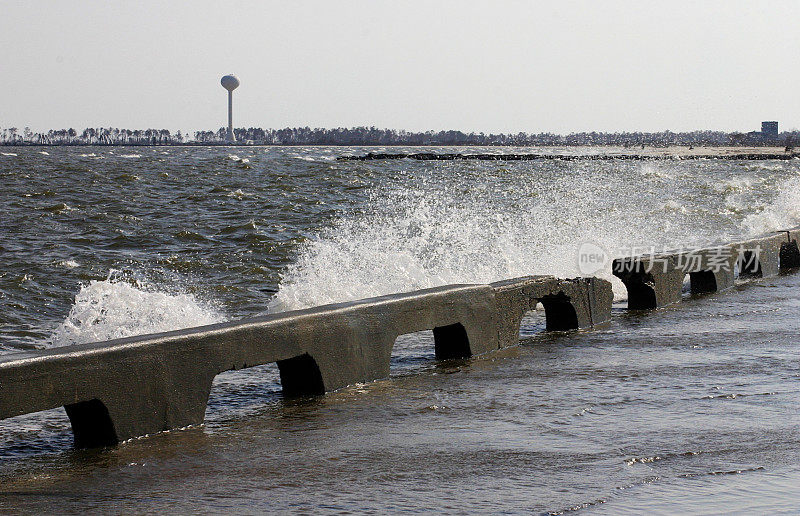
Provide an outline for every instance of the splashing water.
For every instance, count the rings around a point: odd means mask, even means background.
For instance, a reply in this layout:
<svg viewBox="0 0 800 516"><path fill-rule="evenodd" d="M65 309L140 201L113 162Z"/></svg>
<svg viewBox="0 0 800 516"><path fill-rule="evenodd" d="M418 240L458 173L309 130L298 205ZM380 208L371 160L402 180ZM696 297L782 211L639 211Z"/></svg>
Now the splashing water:
<svg viewBox="0 0 800 516"><path fill-rule="evenodd" d="M171 150L172 160L131 162L104 149L56 149L50 159L30 159L35 150L19 152L26 165L19 167L18 158L0 159L0 172L11 194L0 197L0 212L9 213L11 222L0 236L0 252L6 260L0 275L0 337L7 348L36 346L51 337L54 326L66 343L78 333L96 331L101 338L202 324L209 309L195 300L179 297L188 281L196 295L225 307L226 315L237 318L454 283L480 283L533 274L574 277L582 274L577 262L582 244L596 244L609 258L632 253L631 247L690 247L754 235L800 222L800 160L758 163L715 160L633 162L629 161L419 162L408 160L365 162L330 161L338 154L357 154L361 151L290 147L266 149L236 157L224 149L191 148ZM131 305L152 306L153 301L115 304L120 313L97 310L94 320L74 296L82 282L112 268L141 271L152 286L133 281L84 285L81 296L101 297L103 288L112 292L105 301L108 310L115 295L165 296L172 306L161 313L145 309L133 314ZM596 274L612 281L617 300L624 299L627 290L605 268ZM81 154L93 152L107 160L90 168ZM241 159L250 159L247 175L234 170ZM162 150L137 151L142 157L161 154ZM176 314L194 303L198 313ZM142 320L139 328L127 318Z"/></svg>
<svg viewBox="0 0 800 516"><path fill-rule="evenodd" d="M139 284L135 286L123 280L117 271L112 271L107 279L102 281L92 281L87 285L82 286L67 317L53 332L49 344L53 346L61 346L92 342L97 342L143 334L154 333L222 322L225 317L209 307L204 306L189 294L170 294L151 290L147 285Z"/></svg>
<svg viewBox="0 0 800 516"><path fill-rule="evenodd" d="M549 274L565 277L578 277L577 250L583 242L593 242L618 257L631 247L696 247L727 238L751 236L796 224L800 219L800 179L793 178L757 189L740 188L737 200L749 208L731 213L720 194L713 162L707 172L688 169L685 164L646 164L599 169L590 164L574 164L572 170L548 169L549 163L535 168L481 172L445 167L402 176L392 188L376 189L366 210L343 215L333 226L322 230L302 246L296 259L283 274L279 291L270 303L270 311L280 311L456 283L481 283L534 274ZM611 280L617 300L626 298L625 288L610 272L610 265L596 275Z"/></svg>
<svg viewBox="0 0 800 516"><path fill-rule="evenodd" d="M743 223L748 233L757 234L794 226L800 218L800 179L792 178L782 184L775 199L766 205L756 213L746 216Z"/></svg>

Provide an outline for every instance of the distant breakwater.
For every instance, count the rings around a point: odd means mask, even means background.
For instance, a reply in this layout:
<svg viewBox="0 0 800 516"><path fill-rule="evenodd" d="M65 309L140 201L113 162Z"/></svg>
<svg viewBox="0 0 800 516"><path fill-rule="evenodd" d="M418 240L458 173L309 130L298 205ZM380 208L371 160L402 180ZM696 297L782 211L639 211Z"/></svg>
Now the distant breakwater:
<svg viewBox="0 0 800 516"><path fill-rule="evenodd" d="M751 160L789 160L800 155L787 153L707 154L675 155L654 155L632 154L608 155L595 154L577 155L533 154L485 154L435 153L371 153L356 156L348 155L336 157L341 161L361 161L384 160L411 159L423 161L444 161L467 160L498 161L560 160L567 161L593 160L598 161L632 160L637 161L688 160L711 159L734 160L742 161Z"/></svg>

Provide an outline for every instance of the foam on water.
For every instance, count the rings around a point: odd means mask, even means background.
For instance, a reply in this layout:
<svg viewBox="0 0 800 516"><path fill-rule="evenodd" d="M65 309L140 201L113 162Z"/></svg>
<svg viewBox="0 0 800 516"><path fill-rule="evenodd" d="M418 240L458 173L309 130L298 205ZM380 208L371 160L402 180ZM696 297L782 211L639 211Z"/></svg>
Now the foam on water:
<svg viewBox="0 0 800 516"><path fill-rule="evenodd" d="M749 234L758 234L795 226L800 218L800 178L792 178L779 185L778 193L774 200L753 213L746 216L743 223Z"/></svg>
<svg viewBox="0 0 800 516"><path fill-rule="evenodd" d="M734 176L718 182L714 185L714 189L718 192L723 193L736 192L740 192L752 187L757 180L755 177L749 176Z"/></svg>
<svg viewBox="0 0 800 516"><path fill-rule="evenodd" d="M670 198L664 205L664 209L667 211L673 211L683 213L687 213L687 209L680 203Z"/></svg>
<svg viewBox="0 0 800 516"><path fill-rule="evenodd" d="M456 283L481 283L534 274L551 274L563 277L579 276L577 248L584 242L596 243L613 257L628 254L623 250L635 247L669 248L704 245L725 237L752 236L800 222L800 180L794 178L754 191L749 177L735 178L723 189L732 191L722 204L714 190L718 180L681 164L645 163L625 170L593 168L593 164L574 164L568 172L521 167L482 174L453 167L415 172L390 189L376 188L368 207L357 213L348 213L302 245L295 260L283 273L279 290L270 305L270 311L280 311ZM611 280L617 300L626 298L625 286L610 274L610 264L595 275ZM768 202L755 196L768 192Z"/></svg>
<svg viewBox="0 0 800 516"><path fill-rule="evenodd" d="M80 289L66 319L55 329L48 342L51 346L59 346L102 341L131 336L205 325L223 321L224 317L214 309L201 303L190 294L172 294L158 291L140 281L134 285L122 279L118 272L112 271L107 279L102 281L92 281Z"/></svg>
<svg viewBox="0 0 800 516"><path fill-rule="evenodd" d="M252 194L250 193L245 192L241 189L237 189L233 191L232 191L227 194L228 197L237 198L235 199L241 200L248 197L252 197Z"/></svg>
<svg viewBox="0 0 800 516"><path fill-rule="evenodd" d="M745 167L749 170L760 171L770 171L774 172L776 171L780 171L784 169L783 163L757 162L756 163L750 164Z"/></svg>
<svg viewBox="0 0 800 516"><path fill-rule="evenodd" d="M615 316L607 329L567 336L539 335L533 322L524 326L530 344L469 363L433 363L433 344L395 347L394 371L393 380L356 385L313 403L282 403L277 366L226 373L214 381L206 427L131 443L101 455L65 452L72 439L64 409L11 419L0 430L0 504L30 512L78 512L94 506L91 494L101 492L108 511L158 512L176 506L274 511L290 505L308 513L341 506L376 512L387 506L447 512L454 504L483 512L565 512L606 499L607 512L793 512L800 451L796 437L796 335L800 326L799 274L782 276L647 316ZM223 316L200 300L210 296L232 317L248 317L263 309L267 297L279 286L274 308L293 308L453 282L474 282L530 274L577 275L576 247L588 239L615 254L620 245L695 245L757 233L799 221L800 162L786 163L782 170L747 171L745 164L730 161L485 163L333 162L322 166L287 157L297 148L260 150L251 174L215 173L236 166L225 147L173 149L176 159L137 161L138 182L115 180L133 161L107 159L90 167L77 148L51 148L51 159L30 159L35 150L20 148L20 158L0 158L0 171L8 194L0 197L0 212L13 215L0 236L0 305L0 353L37 348L57 325L51 344L91 341L214 322ZM116 274L79 287L88 275L116 268L137 271L146 281ZM226 486L248 478L246 496L233 496ZM299 471L303 492L284 479L286 470ZM59 215L45 211L63 203L79 209ZM235 202L224 196L239 189L253 197ZM486 435L503 435L502 443L488 447ZM420 492L420 479L439 488ZM175 493L164 506L163 492ZM142 156L160 155L142 148Z"/></svg>
<svg viewBox="0 0 800 516"><path fill-rule="evenodd" d="M281 287L269 306L272 312L456 283L481 283L530 274L578 275L576 250L582 241L593 240L610 247L615 245L616 229L603 224L608 218L597 212L599 191L570 187L557 182L545 186L537 179L516 178L513 185L472 182L469 177L456 178L454 183L442 184L438 178L416 177L412 182L416 188L405 185L389 192L376 191L368 209L361 213L347 215L303 246L297 259L283 275ZM495 187L507 188L499 192Z"/></svg>

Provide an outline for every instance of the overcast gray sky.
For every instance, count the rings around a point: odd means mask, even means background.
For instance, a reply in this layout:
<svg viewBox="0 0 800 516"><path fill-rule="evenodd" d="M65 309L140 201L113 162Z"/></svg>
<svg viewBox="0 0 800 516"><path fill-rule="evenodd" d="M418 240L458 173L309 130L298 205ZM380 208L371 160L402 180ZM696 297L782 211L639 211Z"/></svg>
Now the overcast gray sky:
<svg viewBox="0 0 800 516"><path fill-rule="evenodd" d="M218 79L225 73L236 73L243 84L235 93L235 125L269 127L301 126L324 127L367 125L414 130L437 129L495 132L550 132L689 129L758 130L761 120L777 119L783 129L800 128L800 1L747 2L723 1L667 2L627 1L548 2L478 1L331 1L225 2L218 0L166 1L0 1L0 126L39 129L92 126L137 128L216 129L226 124L226 97Z"/></svg>

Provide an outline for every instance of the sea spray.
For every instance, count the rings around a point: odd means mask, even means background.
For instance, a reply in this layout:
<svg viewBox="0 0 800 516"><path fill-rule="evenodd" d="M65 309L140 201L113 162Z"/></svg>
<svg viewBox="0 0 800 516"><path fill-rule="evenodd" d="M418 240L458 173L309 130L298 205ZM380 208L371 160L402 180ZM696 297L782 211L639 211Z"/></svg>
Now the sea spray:
<svg viewBox="0 0 800 516"><path fill-rule="evenodd" d="M234 318L451 283L471 283L531 274L580 275L578 251L583 243L595 243L611 257L626 253L625 246L688 247L738 239L800 222L796 212L800 160L761 164L728 160L652 161L415 162L410 160L308 163L291 156L320 157L356 153L357 149L280 147L242 153L254 166L246 175L239 172L228 148L176 148L165 163L143 158L161 154L161 149L139 149L140 160L125 159L101 149L52 148L47 159L28 159L36 150L19 150L28 162L21 168L16 157L0 157L0 175L9 194L0 197L0 210L10 220L0 237L4 268L0 275L0 341L11 350L44 344L74 306L78 283L117 267L139 271L147 281L124 280L137 290L174 296L191 291L198 300L211 299ZM90 167L80 153L102 153L107 159ZM615 281L615 296L620 301L626 294L625 287ZM578 153L584 149L564 149L553 152ZM609 278L607 268L596 273ZM492 152L516 152L497 148Z"/></svg>
<svg viewBox="0 0 800 516"><path fill-rule="evenodd" d="M721 239L750 236L800 222L800 191L792 178L765 192L779 191L773 207L742 222L746 213L731 213L716 189L715 163L697 165L701 169L688 169L684 164L621 164L616 168L598 167L591 163L569 165L571 170L543 171L550 163L502 168L442 164L422 170L397 172L392 185L376 187L366 208L341 215L332 225L322 229L299 247L296 259L283 272L280 286L268 309L280 311L456 283L485 283L501 279L534 274L551 274L563 277L580 276L577 250L587 241L606 249L611 257L628 255L635 248L664 249L707 245ZM595 275L611 280L617 301L626 298L625 286L610 274L610 263ZM743 191L741 201L763 206L765 201L753 197L764 193L741 188L747 181L734 180L735 189Z"/></svg>
<svg viewBox="0 0 800 516"><path fill-rule="evenodd" d="M224 317L214 309L201 303L190 294L172 294L158 291L140 280L133 284L126 281L118 271L111 271L107 280L89 282L81 287L65 320L57 326L49 340L49 345L58 346L103 341L131 336L205 325L223 321Z"/></svg>
<svg viewBox="0 0 800 516"><path fill-rule="evenodd" d="M744 218L743 224L748 234L758 234L787 228L795 226L800 219L800 178L795 177L784 182L778 186L778 193L772 201Z"/></svg>
<svg viewBox="0 0 800 516"><path fill-rule="evenodd" d="M482 283L529 274L553 274L566 277L578 276L576 250L583 241L593 240L608 248L619 247L626 228L641 234L658 234L659 225L645 216L626 220L618 219L608 209L608 198L629 191L622 178L609 175L603 183L598 178L577 173L565 178L530 173L526 170L463 171L452 167L445 171L435 170L399 175L398 183L387 190L376 189L367 209L359 213L344 214L333 226L322 230L302 246L295 261L284 272L280 289L270 305L272 312L455 283ZM637 192L630 194L629 204L641 212L651 209L646 197Z"/></svg>

